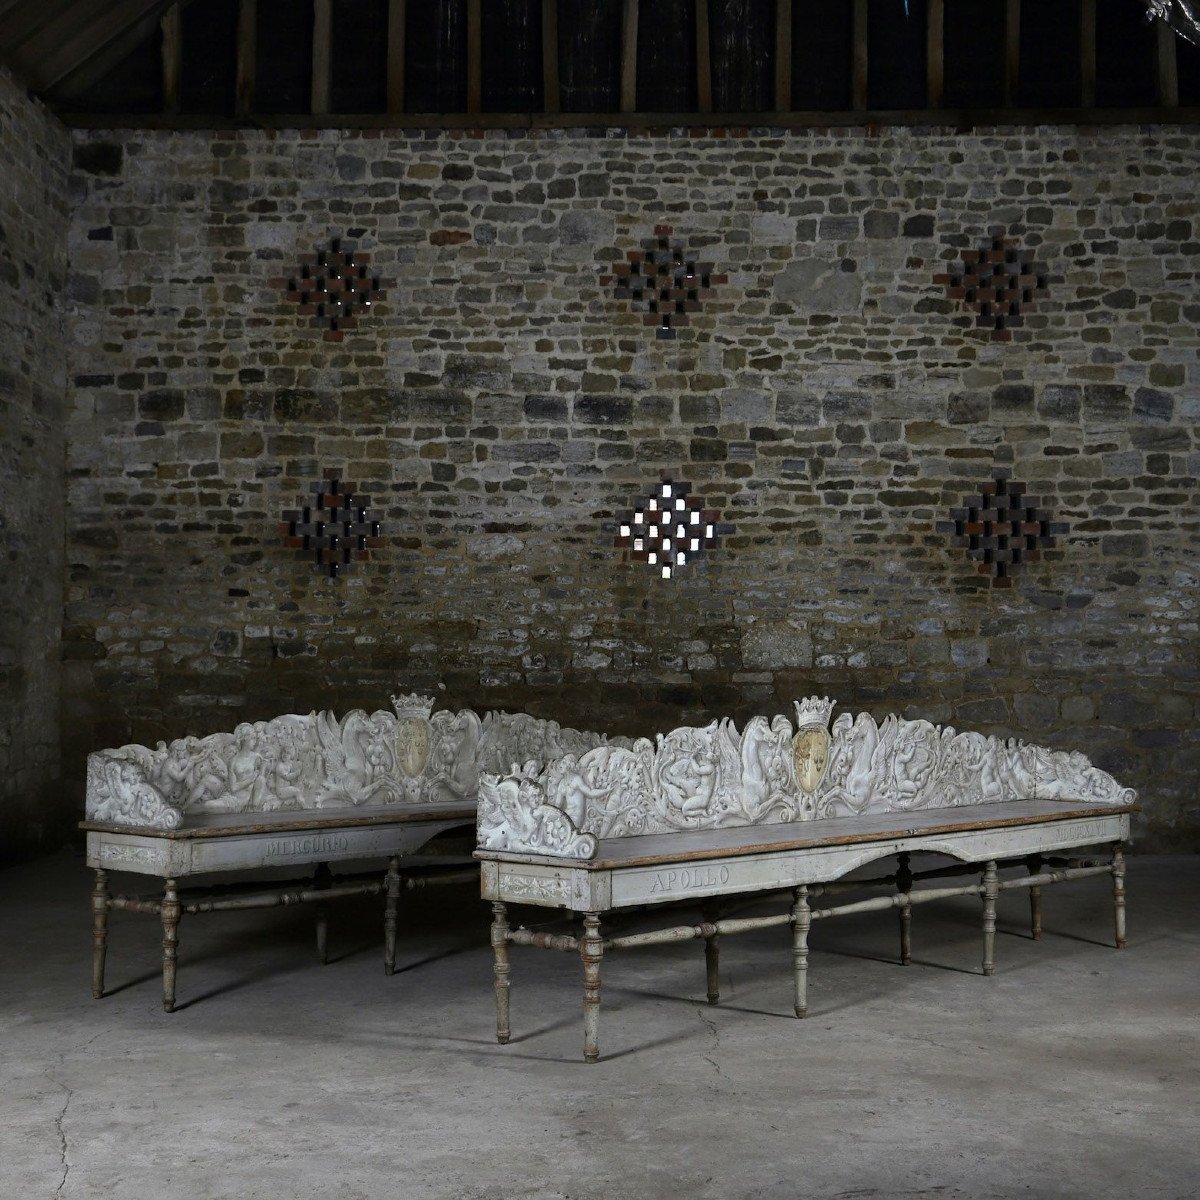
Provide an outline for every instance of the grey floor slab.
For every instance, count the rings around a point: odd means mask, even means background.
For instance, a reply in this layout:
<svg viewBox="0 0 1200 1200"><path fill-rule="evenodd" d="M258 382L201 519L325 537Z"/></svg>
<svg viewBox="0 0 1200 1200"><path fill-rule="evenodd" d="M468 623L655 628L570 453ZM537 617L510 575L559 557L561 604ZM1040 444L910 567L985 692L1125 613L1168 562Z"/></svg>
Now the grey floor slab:
<svg viewBox="0 0 1200 1200"><path fill-rule="evenodd" d="M357 1198L789 1198L1192 1197L1200 1194L1200 859L1132 859L1129 879L1129 949L1113 951L1107 881L1090 880L1046 890L1044 940L1028 940L1024 896L1001 895L996 977L980 977L979 903L967 898L934 903L914 913L914 965L898 966L896 918L881 913L820 923L813 929L809 1019L792 1018L789 934L779 929L723 941L721 1006L706 1006L701 943L613 954L605 961L600 1064L582 1064L579 965L572 955L513 948L513 1045L495 1045L486 910L467 888L406 898L398 974L383 976L379 904L355 901L334 908L329 966L315 963L310 912L294 910L184 918L181 933L178 1013L160 1011L157 925L152 918L113 914L106 999L90 999L88 875L79 856L68 851L0 874L0 1198L159 1200Z"/></svg>

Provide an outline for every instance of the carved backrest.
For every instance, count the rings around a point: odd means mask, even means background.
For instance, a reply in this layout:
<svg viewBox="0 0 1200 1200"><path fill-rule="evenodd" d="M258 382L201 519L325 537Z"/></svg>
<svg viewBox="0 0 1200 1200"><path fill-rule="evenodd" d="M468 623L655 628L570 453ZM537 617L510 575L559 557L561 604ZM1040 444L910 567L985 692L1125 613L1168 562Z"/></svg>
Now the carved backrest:
<svg viewBox="0 0 1200 1200"><path fill-rule="evenodd" d="M834 701L813 696L796 703L796 726L786 716L752 718L740 733L728 717L701 727L684 727L625 745L611 744L553 759L543 768L480 781L479 845L494 849L525 849L585 858L594 853L595 839L1031 799L1075 800L1096 803L1131 803L1136 794L1090 763L1085 756L888 715L880 725L869 713L842 714L829 726Z"/></svg>
<svg viewBox="0 0 1200 1200"><path fill-rule="evenodd" d="M265 722L243 723L233 731L160 743L154 750L137 744L94 753L88 758L86 812L89 820L169 830L183 824L188 813L326 809L357 806L475 801L481 773L540 768L552 757L589 751L606 743L602 735L578 731L526 715L489 712L483 720L471 709L432 712L433 699L409 694L393 698L394 712L354 710L341 719L328 712L281 716Z"/></svg>

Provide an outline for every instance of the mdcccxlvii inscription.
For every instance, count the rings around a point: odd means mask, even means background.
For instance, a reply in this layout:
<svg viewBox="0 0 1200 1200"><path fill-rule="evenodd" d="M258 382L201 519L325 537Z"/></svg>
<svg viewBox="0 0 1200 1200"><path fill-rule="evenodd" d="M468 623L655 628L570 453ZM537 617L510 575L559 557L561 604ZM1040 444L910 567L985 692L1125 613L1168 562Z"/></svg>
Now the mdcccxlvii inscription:
<svg viewBox="0 0 1200 1200"><path fill-rule="evenodd" d="M650 894L667 893L727 885L730 878L729 866L711 867L700 866L695 868L683 869L673 869L655 873Z"/></svg>

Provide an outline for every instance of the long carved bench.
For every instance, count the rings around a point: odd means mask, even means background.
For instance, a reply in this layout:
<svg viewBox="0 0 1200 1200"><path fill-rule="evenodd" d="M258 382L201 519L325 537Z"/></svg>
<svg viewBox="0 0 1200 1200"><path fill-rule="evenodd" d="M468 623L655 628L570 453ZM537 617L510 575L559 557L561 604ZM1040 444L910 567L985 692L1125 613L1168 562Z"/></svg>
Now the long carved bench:
<svg viewBox="0 0 1200 1200"><path fill-rule="evenodd" d="M474 824L479 776L525 764L528 771L558 755L583 753L604 744L606 739L522 714L433 711L430 697L393 696L394 713L353 711L340 720L328 712L282 716L201 738L187 737L152 749L137 744L93 753L88 758L86 801L87 862L96 871L93 895L93 996L103 996L109 912L120 910L157 915L162 923L163 1004L168 1013L175 1008L178 931L181 915L309 903L316 906L318 956L326 961L328 901L351 895L384 895L385 971L394 972L399 898L403 889L476 877L477 867L410 869L415 854L439 833ZM181 890L181 882L191 877L313 866L312 877L248 889L239 885ZM162 878L161 896L129 896L109 894L110 869ZM386 859L387 871L334 877L328 864Z"/></svg>
<svg viewBox="0 0 1200 1200"><path fill-rule="evenodd" d="M879 724L867 713L840 715L829 729L833 701L812 696L796 704L796 726L783 716L753 718L740 733L729 719L615 746L568 754L537 767L481 780L476 857L482 861L482 895L491 902L498 1042L509 1041L509 947L523 945L580 953L584 971L584 1060L597 1061L601 961L607 951L703 938L706 948L708 1001L718 1002L718 946L720 936L789 924L796 1017L807 1014L808 936L812 921L850 913L898 908L902 963L911 962L911 913L914 905L952 896L979 895L983 902L983 975L993 974L997 896L1010 888L1030 891L1033 937L1040 936L1042 886L1104 873L1113 879L1116 946L1125 945L1124 853L1136 796L1081 755L890 716ZM686 900L702 903L701 922L606 938L601 919L614 911ZM583 919L579 935L509 927L509 903L565 910ZM781 891L791 900L785 911L764 916L721 917L723 906ZM895 856L895 872L869 879L845 879L858 868ZM910 857L921 852L957 859L953 865L914 872ZM922 881L979 872L979 882L918 888ZM887 891L839 906L830 899L847 890ZM1062 856L1084 847L1104 847L1100 857Z"/></svg>

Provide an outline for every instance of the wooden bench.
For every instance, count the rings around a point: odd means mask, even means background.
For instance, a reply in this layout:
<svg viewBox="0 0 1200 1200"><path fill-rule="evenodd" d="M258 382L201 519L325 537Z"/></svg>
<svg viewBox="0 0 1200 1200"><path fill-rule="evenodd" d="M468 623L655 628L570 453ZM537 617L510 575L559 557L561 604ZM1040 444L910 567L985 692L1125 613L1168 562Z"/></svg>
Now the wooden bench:
<svg viewBox="0 0 1200 1200"><path fill-rule="evenodd" d="M141 912L161 918L163 1003L169 1013L175 1008L178 932L181 915L312 903L316 908L318 957L326 962L329 901L349 896L384 895L384 963L387 974L394 973L399 899L403 889L476 878L474 864L414 857L438 834L474 824L480 772L508 770L523 762L529 771L550 758L602 746L606 739L522 714L437 711L428 696L393 696L394 713L353 711L340 720L328 712L284 716L201 738L189 737L151 749L136 744L89 755L86 800L87 861L96 873L93 894L93 996L104 995L108 918L111 911ZM267 884L181 887L184 879L303 866L315 869L310 877ZM108 878L110 870L160 877L160 896L111 895ZM334 877L329 865L386 860L387 869Z"/></svg>
<svg viewBox="0 0 1200 1200"><path fill-rule="evenodd" d="M790 925L795 1016L807 1015L808 932L813 921L850 913L896 908L900 912L900 961L911 961L911 912L915 905L952 896L979 895L983 904L983 975L993 974L997 897L1002 890L1029 890L1034 937L1041 936L1041 887L1070 879L1109 874L1113 882L1115 945L1125 945L1124 853L1136 796L1080 755L889 716L880 726L869 714L843 715L828 729L833 701L812 697L796 704L797 720L753 718L740 734L729 719L636 741L629 748L610 746L549 761L544 767L480 780L477 857L482 861L482 896L491 903L498 1042L509 1041L509 947L518 944L580 953L584 969L584 1060L597 1061L601 962L607 951L697 939L705 940L708 1002L717 1001L719 937L774 926ZM601 921L609 912L682 901L701 903L701 922L606 938ZM578 936L509 927L507 906L512 903L564 910L583 918ZM769 916L721 917L722 906L779 891L787 894L787 909ZM846 880L857 869L894 856L896 871L869 879ZM953 865L913 872L911 857L925 852L951 857ZM921 888L922 881L979 872L979 881ZM887 891L839 906L832 898L848 890ZM1085 847L1104 847L1099 858L1064 854Z"/></svg>

